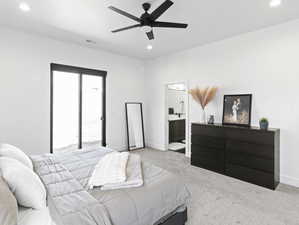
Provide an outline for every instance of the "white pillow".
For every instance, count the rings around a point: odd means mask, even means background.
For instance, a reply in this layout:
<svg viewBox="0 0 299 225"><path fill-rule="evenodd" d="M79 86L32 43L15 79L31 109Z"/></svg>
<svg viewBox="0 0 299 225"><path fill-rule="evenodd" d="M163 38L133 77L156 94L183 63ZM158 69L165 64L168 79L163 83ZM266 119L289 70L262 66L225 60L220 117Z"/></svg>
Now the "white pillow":
<svg viewBox="0 0 299 225"><path fill-rule="evenodd" d="M14 146L13 145L0 143L0 156L13 158L24 164L26 166L31 169L33 169L33 165L31 160L30 159L23 151L18 148Z"/></svg>
<svg viewBox="0 0 299 225"><path fill-rule="evenodd" d="M9 189L8 185L6 183L3 179L0 173L0 224L3 225L15 225L17 224L18 214L18 209L17 202L15 198Z"/></svg>
<svg viewBox="0 0 299 225"><path fill-rule="evenodd" d="M18 161L14 159L6 157L0 157L0 170L2 171L2 175L4 179L7 183L11 190L15 196L19 205L30 208L37 209L41 209L46 207L46 191L44 186L37 174L36 174L30 169Z"/></svg>
<svg viewBox="0 0 299 225"><path fill-rule="evenodd" d="M126 181L126 168L129 155L129 153L127 152L121 152L123 153L115 152L114 152L106 154L103 158L100 159L93 172L92 175L89 180L89 188L91 189L94 187L102 186L106 184L120 183Z"/></svg>

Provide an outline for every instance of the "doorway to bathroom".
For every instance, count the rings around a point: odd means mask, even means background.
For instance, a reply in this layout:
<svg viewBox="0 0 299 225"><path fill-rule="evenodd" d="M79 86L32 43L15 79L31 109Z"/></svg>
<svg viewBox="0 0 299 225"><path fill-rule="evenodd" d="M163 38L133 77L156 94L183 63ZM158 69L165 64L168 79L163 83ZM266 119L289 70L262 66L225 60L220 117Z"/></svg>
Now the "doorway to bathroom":
<svg viewBox="0 0 299 225"><path fill-rule="evenodd" d="M165 129L166 133L165 148L166 150L184 154L187 156L190 156L190 151L189 128L189 108L188 87L187 82L175 82L173 83L167 83L165 88L166 98L166 116L165 120L166 122Z"/></svg>

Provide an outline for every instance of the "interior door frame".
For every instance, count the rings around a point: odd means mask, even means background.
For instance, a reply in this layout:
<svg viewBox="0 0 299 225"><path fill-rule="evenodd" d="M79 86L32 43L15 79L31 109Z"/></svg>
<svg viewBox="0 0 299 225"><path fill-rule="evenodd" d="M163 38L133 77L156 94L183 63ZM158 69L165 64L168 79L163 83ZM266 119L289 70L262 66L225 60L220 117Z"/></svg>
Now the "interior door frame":
<svg viewBox="0 0 299 225"><path fill-rule="evenodd" d="M185 137L186 145L185 152L185 156L190 158L191 156L191 131L190 118L189 97L189 92L188 94L189 88L189 83L186 79L185 81L178 81L168 82L164 83L164 100L165 98L164 105L164 138L165 136L164 143L164 150L168 152L169 138L169 125L168 104L169 101L168 96L168 87L169 85L178 84L184 84L185 86L184 96L185 102L185 122Z"/></svg>
<svg viewBox="0 0 299 225"><path fill-rule="evenodd" d="M50 66L50 153L53 153L53 89L54 85L53 81L54 71L74 73L79 74L79 97L78 95L79 101L79 122L78 120L79 126L79 149L83 148L82 147L82 91L82 77L84 73L86 75L99 76L103 78L103 82L102 109L103 109L102 116L102 146L106 146L106 83L107 71L91 69L73 66L53 63L51 63Z"/></svg>

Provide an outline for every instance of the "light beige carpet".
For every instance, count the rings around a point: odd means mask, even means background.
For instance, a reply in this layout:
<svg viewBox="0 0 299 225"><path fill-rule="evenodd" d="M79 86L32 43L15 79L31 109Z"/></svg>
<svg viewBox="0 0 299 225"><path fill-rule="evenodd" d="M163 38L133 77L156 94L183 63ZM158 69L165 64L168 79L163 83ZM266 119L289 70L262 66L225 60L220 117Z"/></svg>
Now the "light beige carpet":
<svg viewBox="0 0 299 225"><path fill-rule="evenodd" d="M276 191L269 190L261 187L231 178L199 168L191 166L188 158L182 154L169 151L165 152L149 149L137 151L135 152L140 154L144 160L166 169L178 175L187 186L191 194L191 198L188 204L188 215L189 219L187 225L279 225L299 225L299 189L281 184Z"/></svg>

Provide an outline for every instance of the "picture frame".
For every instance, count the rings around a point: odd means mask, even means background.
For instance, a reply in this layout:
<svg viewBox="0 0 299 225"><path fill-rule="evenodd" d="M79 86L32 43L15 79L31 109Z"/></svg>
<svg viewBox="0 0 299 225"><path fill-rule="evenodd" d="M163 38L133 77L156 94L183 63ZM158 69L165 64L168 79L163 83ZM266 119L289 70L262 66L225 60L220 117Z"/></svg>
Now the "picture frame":
<svg viewBox="0 0 299 225"><path fill-rule="evenodd" d="M252 94L236 94L234 95L224 95L223 105L223 109L222 124L225 125L234 125L239 126L250 127L251 125L251 120L252 98Z"/></svg>

